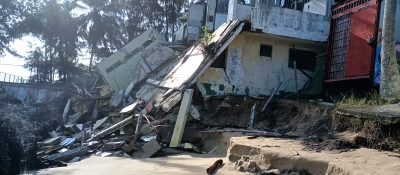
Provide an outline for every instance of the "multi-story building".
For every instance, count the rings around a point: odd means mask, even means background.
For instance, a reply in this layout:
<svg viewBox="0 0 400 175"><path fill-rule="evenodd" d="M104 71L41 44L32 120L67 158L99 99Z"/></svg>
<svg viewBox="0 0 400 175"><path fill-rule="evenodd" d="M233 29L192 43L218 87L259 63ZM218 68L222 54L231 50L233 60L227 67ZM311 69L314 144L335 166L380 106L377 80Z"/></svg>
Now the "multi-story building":
<svg viewBox="0 0 400 175"><path fill-rule="evenodd" d="M197 85L205 96L232 94L253 95L268 95L281 84L278 92L282 95L298 92L306 94L318 94L322 91L324 68L329 33L332 1L328 0L318 0L314 1L304 0L286 0L282 1L276 0L208 0L207 4L201 4L207 7L202 25L208 26L209 32L215 31L224 23L229 23L238 19L247 23L246 28L230 42L225 50L204 73L198 81ZM191 12L192 8L188 11L187 20L190 21L203 12ZM201 33L200 25L196 31L199 37ZM186 38L194 41L196 38ZM189 32L182 36L189 36Z"/></svg>
<svg viewBox="0 0 400 175"><path fill-rule="evenodd" d="M328 48L328 54L325 72L325 81L327 89L350 88L359 88L364 87L369 89L373 86L379 86L380 82L380 62L381 46L384 5L385 1L373 0L351 0L336 5L332 7L332 17ZM396 45L397 57L399 64L400 58L400 0L397 0L396 23Z"/></svg>

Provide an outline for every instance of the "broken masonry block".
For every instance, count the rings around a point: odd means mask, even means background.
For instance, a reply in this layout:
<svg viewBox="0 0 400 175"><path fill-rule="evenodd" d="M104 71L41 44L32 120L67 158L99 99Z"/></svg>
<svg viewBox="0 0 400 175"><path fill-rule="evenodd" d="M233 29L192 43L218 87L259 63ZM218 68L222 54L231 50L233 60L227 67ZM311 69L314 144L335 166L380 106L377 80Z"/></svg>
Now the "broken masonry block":
<svg viewBox="0 0 400 175"><path fill-rule="evenodd" d="M192 117L197 120L200 120L200 114L196 107L192 105L191 105L189 110L191 111L189 111Z"/></svg>
<svg viewBox="0 0 400 175"><path fill-rule="evenodd" d="M65 125L66 130L67 130L73 133L77 133L81 132L81 131L76 124L68 124L70 125Z"/></svg>
<svg viewBox="0 0 400 175"><path fill-rule="evenodd" d="M122 148L123 144L124 146L124 141L120 141L122 142L109 142L104 144L103 146L103 150L110 150Z"/></svg>
<svg viewBox="0 0 400 175"><path fill-rule="evenodd" d="M141 158L150 158L154 156L155 154L159 153L162 149L161 145L154 139L152 140L151 140L143 145L142 150L144 153L143 157Z"/></svg>

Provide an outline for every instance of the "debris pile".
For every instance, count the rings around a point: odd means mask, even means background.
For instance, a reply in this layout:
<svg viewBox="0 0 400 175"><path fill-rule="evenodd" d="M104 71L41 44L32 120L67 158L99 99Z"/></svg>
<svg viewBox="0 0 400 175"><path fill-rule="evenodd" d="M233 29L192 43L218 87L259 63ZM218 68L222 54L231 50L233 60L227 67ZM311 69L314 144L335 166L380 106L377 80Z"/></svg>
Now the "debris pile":
<svg viewBox="0 0 400 175"><path fill-rule="evenodd" d="M209 46L200 43L196 43L189 47L177 44L167 43L161 39L155 31L149 30L108 58L98 64L99 74L90 89L73 84L75 97L70 97L65 107L62 118L64 123L49 133L49 138L37 143L39 157L49 160L68 162L75 162L90 154L103 157L111 156L133 158L147 158L154 157L165 151L167 147L188 150L199 153L205 153L201 149L205 141L200 138L203 133L218 132L235 132L252 133L260 136L279 137L281 134L264 131L234 130L227 129L221 130L217 128L212 130L200 132L196 124L200 123L202 106L193 102L198 90L194 86L199 77L218 56L221 51L226 49L228 40L239 34L244 24L238 20L223 25L221 29L216 31L215 36ZM122 77L116 72L124 72L133 67L130 78ZM121 54L125 54L123 66L121 66ZM248 117L253 121L254 113Z"/></svg>

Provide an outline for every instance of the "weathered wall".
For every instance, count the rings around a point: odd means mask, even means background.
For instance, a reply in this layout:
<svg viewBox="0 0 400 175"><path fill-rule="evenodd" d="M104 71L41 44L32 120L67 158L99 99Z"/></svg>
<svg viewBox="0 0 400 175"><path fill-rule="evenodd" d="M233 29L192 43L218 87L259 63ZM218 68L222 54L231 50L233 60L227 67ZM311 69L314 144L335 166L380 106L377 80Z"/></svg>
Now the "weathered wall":
<svg viewBox="0 0 400 175"><path fill-rule="evenodd" d="M22 102L28 106L47 105L53 105L62 103L63 99L67 98L66 96L68 95L64 86L50 85L30 84L14 83L10 83L0 82L0 88L4 89L7 94L13 97L18 99Z"/></svg>
<svg viewBox="0 0 400 175"><path fill-rule="evenodd" d="M227 22L232 21L238 19L245 19L251 15L251 9L254 8L250 5L248 5L238 4L238 1L236 0L230 0L229 2L228 13Z"/></svg>
<svg viewBox="0 0 400 175"><path fill-rule="evenodd" d="M227 14L217 13L216 12L215 23L215 29L218 29L222 24L227 22Z"/></svg>
<svg viewBox="0 0 400 175"><path fill-rule="evenodd" d="M270 6L265 4L258 4L252 11L251 21L254 29L260 29L264 33L296 38L309 40L314 41L322 42L326 42L328 38L330 26L330 18L325 16L291 9L278 7L274 6Z"/></svg>
<svg viewBox="0 0 400 175"><path fill-rule="evenodd" d="M190 8L189 9L188 30L187 38L189 41L193 40L197 40L199 37L202 29L201 27L206 24L205 23L206 5L204 4L191 4Z"/></svg>
<svg viewBox="0 0 400 175"><path fill-rule="evenodd" d="M301 40L285 38L277 36L262 34L256 34L244 32L236 37L228 47L226 61L226 69L218 68L210 68L202 75L197 84L204 96L209 96L229 94L250 95L270 95L280 82L283 82L278 92L280 94L295 92L295 73L294 69L288 67L289 59L289 49L292 48L309 51L314 51L319 55L326 52L326 45L324 44ZM322 91L323 69L325 58L317 58L316 67L315 71L304 71L309 75L315 78L312 84L312 88L308 92L308 94L317 94ZM267 44L272 46L272 58L259 57L260 44ZM309 79L299 71L297 71L298 84L300 90Z"/></svg>
<svg viewBox="0 0 400 175"><path fill-rule="evenodd" d="M327 0L312 0L312 1L305 3L303 9L304 12L312 13L322 15L324 16L328 14L326 13L327 9Z"/></svg>
<svg viewBox="0 0 400 175"><path fill-rule="evenodd" d="M106 59L100 62L97 66L99 71L104 78L111 87L116 92L123 89L124 90L131 82L131 80L136 80L139 76L133 75L137 69L133 69L139 64L143 69L148 70L151 63L144 64L140 64L144 58L147 59L147 56L143 57L142 55L147 51L154 47L159 47L160 44L165 42L157 31L151 29L145 32L141 35L129 43ZM141 74L147 74L145 72Z"/></svg>
<svg viewBox="0 0 400 175"><path fill-rule="evenodd" d="M216 14L217 0L209 0L207 3L207 8L206 21L206 25L208 28L209 32L210 32L214 31L215 17ZM218 28L217 26L216 28Z"/></svg>
<svg viewBox="0 0 400 175"><path fill-rule="evenodd" d="M187 23L184 24L180 26L175 34L175 40L178 41L183 41L186 37L187 32L186 34Z"/></svg>

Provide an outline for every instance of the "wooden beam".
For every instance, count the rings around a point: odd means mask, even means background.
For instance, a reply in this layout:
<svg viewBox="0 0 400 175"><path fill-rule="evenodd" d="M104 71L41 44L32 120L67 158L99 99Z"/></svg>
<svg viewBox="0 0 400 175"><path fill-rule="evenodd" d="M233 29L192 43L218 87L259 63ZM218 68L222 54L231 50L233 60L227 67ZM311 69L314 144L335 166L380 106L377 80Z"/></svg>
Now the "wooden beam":
<svg viewBox="0 0 400 175"><path fill-rule="evenodd" d="M187 119L187 116L189 112L189 110L191 106L192 98L194 90L192 89L187 89L184 94L181 104L177 119L172 137L169 147L176 147L180 144L185 127Z"/></svg>

